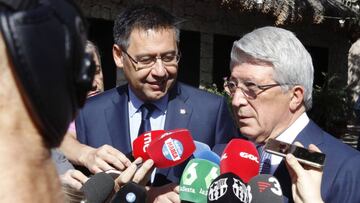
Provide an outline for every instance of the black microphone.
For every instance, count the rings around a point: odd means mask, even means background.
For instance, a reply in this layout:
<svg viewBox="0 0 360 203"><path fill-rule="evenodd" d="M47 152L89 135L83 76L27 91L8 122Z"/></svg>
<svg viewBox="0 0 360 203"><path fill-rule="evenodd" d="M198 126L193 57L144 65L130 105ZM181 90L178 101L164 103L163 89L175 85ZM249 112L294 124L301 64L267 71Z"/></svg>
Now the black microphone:
<svg viewBox="0 0 360 203"><path fill-rule="evenodd" d="M85 183L81 189L84 193L86 199L88 203L102 203L107 200L108 197L110 196L114 189L114 185L115 185L113 177L111 175L104 172L100 172L102 173L98 173L93 176L87 181Z"/></svg>
<svg viewBox="0 0 360 203"><path fill-rule="evenodd" d="M122 187L120 189L115 195L111 202L112 203L145 203L147 198L147 193L145 187L142 186L133 182L129 182Z"/></svg>
<svg viewBox="0 0 360 203"><path fill-rule="evenodd" d="M224 173L226 174L222 174L212 181L208 191L208 195L207 197L208 203L230 203L235 202L248 203L249 201L247 186L238 176L232 173Z"/></svg>
<svg viewBox="0 0 360 203"><path fill-rule="evenodd" d="M248 190L250 198L250 202L253 203L261 203L265 202L278 203L282 203L284 198L283 197L282 190L279 182L274 176L267 174L261 174L254 177L249 181L248 186Z"/></svg>

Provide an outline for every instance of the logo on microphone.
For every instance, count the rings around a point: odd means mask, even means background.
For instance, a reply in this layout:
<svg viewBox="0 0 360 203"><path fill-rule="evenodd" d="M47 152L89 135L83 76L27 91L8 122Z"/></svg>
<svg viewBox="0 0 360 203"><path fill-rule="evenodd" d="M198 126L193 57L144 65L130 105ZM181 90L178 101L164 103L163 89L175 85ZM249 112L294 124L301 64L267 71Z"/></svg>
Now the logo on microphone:
<svg viewBox="0 0 360 203"><path fill-rule="evenodd" d="M136 198L136 196L133 192L129 192L131 193L126 194L126 201L130 203L131 203L135 202Z"/></svg>
<svg viewBox="0 0 360 203"><path fill-rule="evenodd" d="M244 158L249 159L256 162L257 163L259 163L258 159L259 158L255 156L246 152L240 152L240 157Z"/></svg>
<svg viewBox="0 0 360 203"><path fill-rule="evenodd" d="M271 186L271 184L270 183L261 181L256 184L258 184L259 192L261 193L265 191L263 190L267 190L265 189Z"/></svg>
<svg viewBox="0 0 360 203"><path fill-rule="evenodd" d="M165 140L164 144L162 148L162 152L166 159L173 161L177 161L180 160L184 150L183 145L179 141L175 139L170 138L166 140Z"/></svg>
<svg viewBox="0 0 360 203"><path fill-rule="evenodd" d="M228 186L227 183L227 179L229 178L223 178L216 181L211 184L208 193L208 199L211 201L217 200L223 196L225 194L226 194Z"/></svg>
<svg viewBox="0 0 360 203"><path fill-rule="evenodd" d="M233 186L233 191L236 197L242 202L249 202L248 192L245 184L241 181L237 179L233 178L234 184L233 182L232 188Z"/></svg>

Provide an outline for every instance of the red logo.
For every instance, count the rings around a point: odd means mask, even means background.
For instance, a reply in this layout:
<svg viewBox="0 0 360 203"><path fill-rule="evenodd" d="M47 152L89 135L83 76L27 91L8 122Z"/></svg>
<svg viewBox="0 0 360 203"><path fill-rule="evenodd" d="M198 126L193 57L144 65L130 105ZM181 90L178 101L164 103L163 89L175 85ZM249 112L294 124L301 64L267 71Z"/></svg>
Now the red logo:
<svg viewBox="0 0 360 203"><path fill-rule="evenodd" d="M265 190L267 190L265 189L271 186L271 184L267 182L259 182L257 183L259 188L259 192L263 192Z"/></svg>

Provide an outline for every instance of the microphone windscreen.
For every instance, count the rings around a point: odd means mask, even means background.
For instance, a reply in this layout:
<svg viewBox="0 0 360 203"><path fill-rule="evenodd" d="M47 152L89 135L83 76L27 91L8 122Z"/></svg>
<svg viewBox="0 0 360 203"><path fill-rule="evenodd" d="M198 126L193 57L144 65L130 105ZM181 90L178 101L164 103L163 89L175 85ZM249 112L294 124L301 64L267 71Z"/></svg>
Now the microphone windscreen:
<svg viewBox="0 0 360 203"><path fill-rule="evenodd" d="M210 186L208 191L207 202L226 203L238 202L247 203L249 202L249 196L247 188L247 185L236 175L232 173L224 173L226 174L221 174L220 176L213 180Z"/></svg>
<svg viewBox="0 0 360 203"><path fill-rule="evenodd" d="M186 167L183 172L180 182L180 199L184 201L197 202L206 202L207 196L207 192L212 180L214 180L220 173L219 166L209 161L201 159L193 159L188 162Z"/></svg>
<svg viewBox="0 0 360 203"><path fill-rule="evenodd" d="M108 174L104 172L102 172L96 174L89 179L85 182L81 189L84 193L87 202L92 203L103 203L109 196L113 191L115 185L114 180L111 175Z"/></svg>
<svg viewBox="0 0 360 203"><path fill-rule="evenodd" d="M167 131L164 130L154 130L146 132L145 132L137 137L133 142L133 156L135 159L139 157L140 157L145 161L150 158L149 157L147 151L148 146L149 148L150 143L157 139Z"/></svg>
<svg viewBox="0 0 360 203"><path fill-rule="evenodd" d="M281 187L279 182L274 176L267 174L261 174L252 178L248 184L248 187L251 199L251 203L260 203L264 202L281 203L285 200L283 200L283 195Z"/></svg>
<svg viewBox="0 0 360 203"><path fill-rule="evenodd" d="M197 158L198 154L204 151L211 151L210 147L206 144L202 142L196 141L194 140L195 147L195 151L193 153L194 157Z"/></svg>
<svg viewBox="0 0 360 203"><path fill-rule="evenodd" d="M242 139L232 139L228 144L225 149L221 157L220 168L221 174L226 173L233 173L239 176L246 184L253 177L257 175L259 171L259 156L257 150L255 146L252 142Z"/></svg>
<svg viewBox="0 0 360 203"><path fill-rule="evenodd" d="M220 158L215 152L209 151L203 151L199 153L198 153L196 157L195 155L195 158L204 159L212 162L218 165L220 165Z"/></svg>
<svg viewBox="0 0 360 203"><path fill-rule="evenodd" d="M112 203L145 203L147 199L147 193L146 189L142 186L133 182L129 182L122 187L121 188L115 195L111 202Z"/></svg>
<svg viewBox="0 0 360 203"><path fill-rule="evenodd" d="M177 165L181 163L191 156L195 149L195 145L190 132L186 129L175 129L177 130L172 130L162 135L158 139L151 142L147 150L149 156L154 162L155 167L160 168L164 168L171 167Z"/></svg>

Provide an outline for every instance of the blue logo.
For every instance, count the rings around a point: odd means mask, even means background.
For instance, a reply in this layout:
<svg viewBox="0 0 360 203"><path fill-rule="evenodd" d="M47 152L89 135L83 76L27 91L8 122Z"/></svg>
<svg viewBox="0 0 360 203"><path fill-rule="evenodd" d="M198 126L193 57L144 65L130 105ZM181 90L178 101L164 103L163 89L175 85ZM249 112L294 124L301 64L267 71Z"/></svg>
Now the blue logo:
<svg viewBox="0 0 360 203"><path fill-rule="evenodd" d="M132 192L131 192L127 194L126 197L127 202L132 203L133 201L134 203L136 199L136 195Z"/></svg>
<svg viewBox="0 0 360 203"><path fill-rule="evenodd" d="M162 148L162 152L166 159L173 161L177 161L180 160L184 150L183 146L181 142L175 139L169 138L167 140L166 139Z"/></svg>

